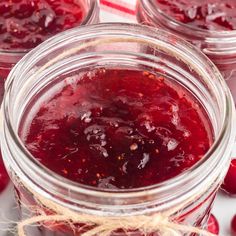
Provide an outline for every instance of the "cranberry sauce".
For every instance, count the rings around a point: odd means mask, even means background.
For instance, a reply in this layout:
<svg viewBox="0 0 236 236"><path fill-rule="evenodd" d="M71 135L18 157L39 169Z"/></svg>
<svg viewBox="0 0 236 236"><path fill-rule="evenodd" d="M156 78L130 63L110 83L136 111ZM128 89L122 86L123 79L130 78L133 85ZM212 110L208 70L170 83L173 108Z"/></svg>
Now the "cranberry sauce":
<svg viewBox="0 0 236 236"><path fill-rule="evenodd" d="M0 0L0 49L13 50L27 50L35 47L49 37L57 33L70 28L80 25L84 17L84 9L82 5L77 3L75 0L29 0L11 0L13 1L5 0Z"/></svg>
<svg viewBox="0 0 236 236"><path fill-rule="evenodd" d="M184 0L155 0L157 3L157 7L159 8L168 15L183 23L191 25L200 28L210 30L236 30L236 1L234 0Z"/></svg>
<svg viewBox="0 0 236 236"><path fill-rule="evenodd" d="M232 195L236 196L236 159L233 159L231 162L228 172L221 187L224 191Z"/></svg>
<svg viewBox="0 0 236 236"><path fill-rule="evenodd" d="M1 154L0 155L0 193L6 188L9 182L9 178L6 170L3 164L3 162Z"/></svg>
<svg viewBox="0 0 236 236"><path fill-rule="evenodd" d="M27 148L39 162L51 170L64 177L76 182L101 188L120 188L124 189L142 187L152 185L174 177L187 170L200 160L207 151L212 143L212 131L209 120L200 103L186 89L164 77L140 71L120 69L95 69L85 73L79 72L75 75L64 80L62 88L53 95L40 104L38 110L34 114L27 115L32 119L20 128L20 135Z"/></svg>

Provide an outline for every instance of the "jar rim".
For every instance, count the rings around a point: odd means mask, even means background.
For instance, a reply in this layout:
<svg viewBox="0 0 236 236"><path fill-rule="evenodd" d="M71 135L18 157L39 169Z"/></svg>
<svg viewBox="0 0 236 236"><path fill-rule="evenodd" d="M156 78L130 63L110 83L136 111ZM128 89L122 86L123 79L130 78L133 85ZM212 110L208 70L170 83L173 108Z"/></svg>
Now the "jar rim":
<svg viewBox="0 0 236 236"><path fill-rule="evenodd" d="M163 11L159 8L157 6L155 3L155 0L140 0L140 4L144 7L147 12L152 12L152 16L155 17L158 15L162 17L166 20L167 20L171 23L173 28L179 27L183 27L185 30L189 30L188 31L184 33L193 33L197 35L199 38L199 36L204 37L208 37L213 39L216 38L236 38L236 30L229 30L231 31L223 30L213 30L203 29L196 26L183 23L170 16Z"/></svg>
<svg viewBox="0 0 236 236"><path fill-rule="evenodd" d="M87 0L85 1L89 1L89 9L85 17L79 26L87 25L88 24L93 23L90 21L92 21L96 14L98 14L97 12L99 8L99 5L98 0ZM17 50L5 49L1 49L0 47L0 55L2 56L6 55L7 56L15 56L22 57L27 53L33 49L34 48L28 49ZM54 37L54 35L50 36L53 37ZM64 31L60 32L61 33Z"/></svg>
<svg viewBox="0 0 236 236"><path fill-rule="evenodd" d="M134 24L120 23L105 23L107 24L92 25L85 27L84 26L74 29L68 30L66 34L62 33L49 39L25 56L11 72L8 78L9 83L6 89L6 94L4 99L3 112L4 117L2 125L7 127L14 143L19 146L21 151L26 157L27 165L42 176L47 178L54 183L60 182L60 186L68 189L69 185L70 190L92 196L96 195L97 197L108 198L126 198L131 197L135 198L150 195L155 195L160 192L170 189L179 184L184 183L186 177L199 175L200 167L207 167L210 158L220 147L222 150L222 143L227 133L227 147L229 150L229 144L234 138L230 130L233 125L234 109L232 98L223 78L216 68L205 55L191 46L191 45L180 38L162 30L157 30L153 28ZM22 70L22 66L27 66L27 61L31 62L32 57L45 46L50 44L53 45L57 42L68 37L77 37L81 34L85 34L91 31L101 33L105 28L110 35L114 35L115 32L133 36L135 32L135 37L140 37L145 40L158 38L164 40L164 38L169 37L176 43L184 45L191 55L195 52L195 57L200 58L199 62L206 67L213 73L215 78L219 83L219 87L225 96L226 97L222 97L225 107L225 112L222 128L219 135L207 154L195 165L181 174L171 179L165 181L161 183L141 188L112 190L96 188L77 183L60 176L45 168L41 169L38 162L33 158L29 154L23 146L17 133L14 129L11 118L9 116L9 91L16 73L18 69ZM145 37L136 34L138 30L144 33L148 33Z"/></svg>

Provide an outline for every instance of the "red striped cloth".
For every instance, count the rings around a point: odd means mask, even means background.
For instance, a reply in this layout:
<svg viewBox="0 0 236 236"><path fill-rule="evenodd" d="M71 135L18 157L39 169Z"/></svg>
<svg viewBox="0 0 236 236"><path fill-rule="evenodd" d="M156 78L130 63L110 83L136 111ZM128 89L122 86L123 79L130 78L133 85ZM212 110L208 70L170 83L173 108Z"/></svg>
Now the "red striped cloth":
<svg viewBox="0 0 236 236"><path fill-rule="evenodd" d="M102 6L102 10L107 11L107 12L121 16L125 16L129 18L131 17L132 19L135 15L135 8L136 0L100 0L101 6Z"/></svg>

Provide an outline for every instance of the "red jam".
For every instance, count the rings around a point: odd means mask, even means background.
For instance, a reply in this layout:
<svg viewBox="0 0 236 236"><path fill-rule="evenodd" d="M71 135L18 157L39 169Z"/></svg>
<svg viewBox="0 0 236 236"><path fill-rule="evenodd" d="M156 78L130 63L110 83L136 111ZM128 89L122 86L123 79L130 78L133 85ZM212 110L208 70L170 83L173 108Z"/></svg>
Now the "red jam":
<svg viewBox="0 0 236 236"><path fill-rule="evenodd" d="M164 13L185 24L204 29L211 30L236 30L236 1L234 0L183 0L156 0L158 8L162 10Z"/></svg>
<svg viewBox="0 0 236 236"><path fill-rule="evenodd" d="M143 187L159 183L176 176L190 168L201 159L208 150L212 142L212 134L209 120L201 105L186 89L164 77L140 71L120 69L113 70L98 69L87 72L81 72L71 77L66 78L61 86L60 91L55 92L49 99L39 105L38 111L32 115L29 122L21 128L20 134L28 149L38 161L51 170L64 177L76 182L101 188L108 188L112 189L119 188L125 189Z"/></svg>
<svg viewBox="0 0 236 236"><path fill-rule="evenodd" d="M3 164L2 157L0 153L0 193L6 188L9 182L9 178L6 170Z"/></svg>
<svg viewBox="0 0 236 236"><path fill-rule="evenodd" d="M236 159L233 159L231 162L229 169L223 183L221 187L223 190L229 194L234 195L236 196Z"/></svg>
<svg viewBox="0 0 236 236"><path fill-rule="evenodd" d="M57 33L76 26L80 25L84 17L84 7L75 0L11 0L13 1L5 0L1 0L0 5L0 49L13 50L27 50L33 48L53 35Z"/></svg>

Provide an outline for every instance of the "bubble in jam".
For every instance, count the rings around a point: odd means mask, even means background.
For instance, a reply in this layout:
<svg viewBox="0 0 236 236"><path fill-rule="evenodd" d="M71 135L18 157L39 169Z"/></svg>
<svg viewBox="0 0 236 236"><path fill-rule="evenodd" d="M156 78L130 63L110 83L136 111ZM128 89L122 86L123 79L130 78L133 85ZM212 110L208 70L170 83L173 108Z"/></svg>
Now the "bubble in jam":
<svg viewBox="0 0 236 236"><path fill-rule="evenodd" d="M40 100L31 104L26 112L27 116L23 121L19 133L29 152L42 164L52 171L70 180L86 185L106 189L123 189L138 188L153 185L172 178L186 171L199 161L209 149L213 141L212 128L208 116L200 102L186 89L172 80L157 74L153 74L145 71L122 69L103 69L99 68L84 72L79 72L67 77L58 85L44 93Z"/></svg>
<svg viewBox="0 0 236 236"><path fill-rule="evenodd" d="M84 6L79 2L83 1L69 0L11 0L13 1L5 0L0 0L0 48L7 50L27 50L33 48L50 37L62 31L80 25L85 16L85 11Z"/></svg>
<svg viewBox="0 0 236 236"><path fill-rule="evenodd" d="M174 18L176 20L189 25L199 28L209 30L214 30L218 31L221 30L225 31L232 30L236 30L236 1L234 0L174 0L176 1L170 0L156 0L157 6L160 9L169 16Z"/></svg>

